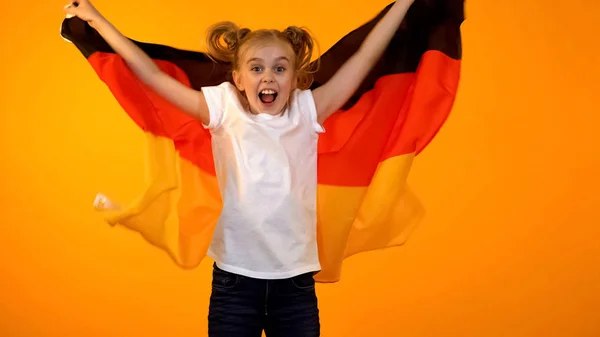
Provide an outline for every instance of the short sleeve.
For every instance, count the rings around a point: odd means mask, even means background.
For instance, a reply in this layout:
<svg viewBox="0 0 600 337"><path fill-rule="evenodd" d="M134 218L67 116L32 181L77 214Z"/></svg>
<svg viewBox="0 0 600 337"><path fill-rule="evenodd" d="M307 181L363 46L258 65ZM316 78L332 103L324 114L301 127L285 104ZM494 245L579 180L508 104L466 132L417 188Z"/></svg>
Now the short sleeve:
<svg viewBox="0 0 600 337"><path fill-rule="evenodd" d="M308 90L298 90L297 97L299 104L300 110L301 108L302 113L306 114L315 131L318 133L324 133L325 129L318 123L318 119L316 106L312 92L309 88Z"/></svg>
<svg viewBox="0 0 600 337"><path fill-rule="evenodd" d="M208 125L202 125L208 129L213 129L219 127L222 123L224 116L225 111L227 104L227 100L230 95L231 88L232 84L228 82L225 82L217 86L212 86L202 87L201 89L204 95L207 105L209 109L209 116L210 120Z"/></svg>

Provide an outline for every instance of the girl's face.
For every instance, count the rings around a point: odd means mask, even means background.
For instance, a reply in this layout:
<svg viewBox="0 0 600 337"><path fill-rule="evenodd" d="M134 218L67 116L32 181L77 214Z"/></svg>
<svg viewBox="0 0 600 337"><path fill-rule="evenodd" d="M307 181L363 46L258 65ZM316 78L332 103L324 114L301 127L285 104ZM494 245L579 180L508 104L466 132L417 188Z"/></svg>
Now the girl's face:
<svg viewBox="0 0 600 337"><path fill-rule="evenodd" d="M247 47L244 51L237 70L233 72L233 79L238 89L245 92L252 113L256 114L263 113L271 115L277 115L283 112L287 105L290 94L295 89L297 81L295 70L295 55L290 45L282 41L275 40Z"/></svg>

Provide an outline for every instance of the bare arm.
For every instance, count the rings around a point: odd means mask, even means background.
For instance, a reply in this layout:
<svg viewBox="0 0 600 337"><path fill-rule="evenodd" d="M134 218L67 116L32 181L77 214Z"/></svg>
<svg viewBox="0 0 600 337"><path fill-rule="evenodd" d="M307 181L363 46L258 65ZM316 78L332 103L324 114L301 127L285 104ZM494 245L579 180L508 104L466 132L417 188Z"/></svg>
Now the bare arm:
<svg viewBox="0 0 600 337"><path fill-rule="evenodd" d="M106 19L98 12L88 0L75 0L73 5L66 7L65 11L69 14L76 16L88 22L101 35L117 54L121 56L130 68L140 80L151 88L158 94L190 116L199 120L207 126L210 118L206 101L202 92L188 87L162 71L149 56L130 40L124 36Z"/></svg>
<svg viewBox="0 0 600 337"><path fill-rule="evenodd" d="M369 34L357 52L351 58L346 61L330 80L320 87L313 91L319 122L321 125L332 114L341 108L344 104L358 88L359 86L375 64L379 59L394 35L414 0L397 0L384 17L380 20Z"/></svg>

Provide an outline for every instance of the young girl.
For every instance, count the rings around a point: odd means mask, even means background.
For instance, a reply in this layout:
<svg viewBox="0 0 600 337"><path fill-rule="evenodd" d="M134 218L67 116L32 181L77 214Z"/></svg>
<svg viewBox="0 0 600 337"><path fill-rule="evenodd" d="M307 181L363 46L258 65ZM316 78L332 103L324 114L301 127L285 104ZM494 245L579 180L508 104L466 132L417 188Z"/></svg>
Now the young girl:
<svg viewBox="0 0 600 337"><path fill-rule="evenodd" d="M215 166L224 206L207 255L215 260L209 311L209 336L261 336L263 329L268 336L320 336L319 314L313 274L320 270L316 234L317 141L325 120L349 99L381 56L414 0L398 0L376 25L361 47L328 82L313 91L309 90L313 41L307 31L296 27L289 27L283 31L239 29L236 25L226 22L213 26L208 32L208 52L213 58L231 63L233 83L227 82L197 91L186 86L161 71L147 55L106 20L88 0L79 0L65 7L66 14L86 20L125 61L139 79L182 111L199 120L211 132Z"/></svg>

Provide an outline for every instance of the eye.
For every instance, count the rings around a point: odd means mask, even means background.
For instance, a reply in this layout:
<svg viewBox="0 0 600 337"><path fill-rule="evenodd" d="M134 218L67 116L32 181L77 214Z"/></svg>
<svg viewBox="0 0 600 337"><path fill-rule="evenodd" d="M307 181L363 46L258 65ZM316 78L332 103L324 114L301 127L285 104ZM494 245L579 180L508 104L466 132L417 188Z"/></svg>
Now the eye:
<svg viewBox="0 0 600 337"><path fill-rule="evenodd" d="M276 71L279 72L284 72L285 70L285 68L280 66L278 67L276 67Z"/></svg>
<svg viewBox="0 0 600 337"><path fill-rule="evenodd" d="M258 72L262 70L263 69L259 66L253 66L252 68L251 66L251 71L256 72Z"/></svg>

